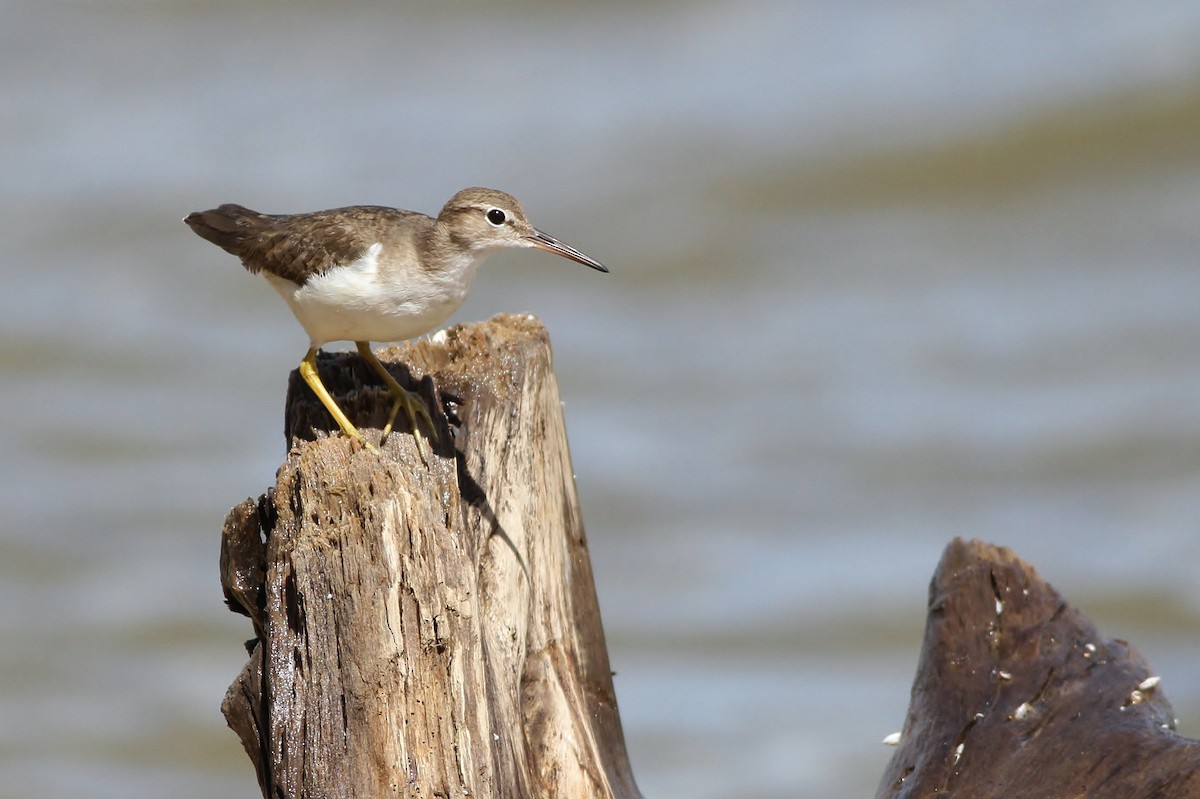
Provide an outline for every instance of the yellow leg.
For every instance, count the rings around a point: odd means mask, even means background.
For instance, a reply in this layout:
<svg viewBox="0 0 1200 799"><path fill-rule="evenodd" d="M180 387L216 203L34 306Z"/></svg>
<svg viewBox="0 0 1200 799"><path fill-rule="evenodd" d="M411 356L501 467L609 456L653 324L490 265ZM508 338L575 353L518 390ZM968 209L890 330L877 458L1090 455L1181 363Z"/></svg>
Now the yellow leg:
<svg viewBox="0 0 1200 799"><path fill-rule="evenodd" d="M337 423L345 435L366 444L365 440L360 433L337 405L322 383L316 365L317 347L309 348L306 355L300 364L299 371L302 377Z"/></svg>
<svg viewBox="0 0 1200 799"><path fill-rule="evenodd" d="M395 400L383 432L383 440L386 440L391 431L396 415L401 407L405 410L413 433L417 438L420 447L420 435L417 420L419 416L428 426L431 432L436 431L427 409L420 397L401 386L377 358L372 351L369 342L359 340L356 344L359 353L371 366L386 384Z"/></svg>

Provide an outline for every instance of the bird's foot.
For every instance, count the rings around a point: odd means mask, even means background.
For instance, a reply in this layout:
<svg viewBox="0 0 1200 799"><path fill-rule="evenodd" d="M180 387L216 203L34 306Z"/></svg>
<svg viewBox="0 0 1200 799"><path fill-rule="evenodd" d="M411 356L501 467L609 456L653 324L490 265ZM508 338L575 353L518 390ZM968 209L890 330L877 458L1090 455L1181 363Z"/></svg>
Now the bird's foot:
<svg viewBox="0 0 1200 799"><path fill-rule="evenodd" d="M437 432L425 404L419 396L397 385L393 390L389 385L394 401L389 416L382 433L381 443L386 441L390 434L399 411L403 408L407 417L418 448L425 463L430 462L426 452L429 448L429 443L423 440L420 425L418 420L423 421L432 434Z"/></svg>

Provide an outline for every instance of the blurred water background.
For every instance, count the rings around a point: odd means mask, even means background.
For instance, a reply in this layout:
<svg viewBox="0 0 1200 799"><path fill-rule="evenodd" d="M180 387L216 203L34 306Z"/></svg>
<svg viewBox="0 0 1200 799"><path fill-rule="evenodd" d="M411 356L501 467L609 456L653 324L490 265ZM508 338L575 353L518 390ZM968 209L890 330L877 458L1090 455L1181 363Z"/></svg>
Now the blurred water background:
<svg viewBox="0 0 1200 799"><path fill-rule="evenodd" d="M534 252L495 256L456 321L533 311L551 331L630 757L647 798L870 796L891 753L879 740L902 724L923 626L926 587L942 548L956 534L1012 546L1112 636L1127 638L1150 660L1188 735L1200 733L1200 12L1196 2L983 2L338 3L3 0L0 4L0 672L0 797L257 797L252 767L218 712L223 692L243 664L250 624L224 610L217 577L218 530L229 506L268 487L281 460L284 386L307 342L274 292L180 223L184 213L230 200L275 213L371 202L434 212L459 187L488 184L516 193L537 225L609 264L609 277Z"/></svg>

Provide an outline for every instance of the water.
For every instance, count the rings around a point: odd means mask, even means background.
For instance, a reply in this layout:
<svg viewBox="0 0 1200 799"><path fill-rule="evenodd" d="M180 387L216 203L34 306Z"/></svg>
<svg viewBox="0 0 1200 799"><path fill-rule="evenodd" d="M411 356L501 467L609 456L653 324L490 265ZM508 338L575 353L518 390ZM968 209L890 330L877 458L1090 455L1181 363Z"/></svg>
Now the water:
<svg viewBox="0 0 1200 799"><path fill-rule="evenodd" d="M944 543L961 534L1012 546L1111 635L1130 639L1150 660L1187 733L1200 733L1200 600L1195 575L1200 556L1200 270L1200 53L1200 9L1189 3L796 4L784 2L605 5L153 3L25 0L0 4L0 366L0 447L0 797L257 796L252 769L217 708L243 661L248 625L223 609L216 566L219 526L230 505L267 487L282 456L283 387L306 342L277 296L179 223L185 212L230 200L280 213L361 202L434 209L465 184L496 185L520 196L535 223L612 266L609 277L530 253L496 256L457 320L530 310L550 327L626 735L638 780L647 797L869 796L891 752L877 742L901 725L920 640L926 586Z"/></svg>

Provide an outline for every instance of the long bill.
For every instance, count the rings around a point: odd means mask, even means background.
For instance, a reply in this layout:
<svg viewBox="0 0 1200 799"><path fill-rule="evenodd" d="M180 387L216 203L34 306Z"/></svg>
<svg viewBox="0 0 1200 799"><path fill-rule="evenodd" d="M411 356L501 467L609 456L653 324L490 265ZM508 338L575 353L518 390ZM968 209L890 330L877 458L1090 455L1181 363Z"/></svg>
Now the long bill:
<svg viewBox="0 0 1200 799"><path fill-rule="evenodd" d="M605 273L610 272L604 265L570 246L536 229L533 234L528 237L529 242L534 246L547 251L567 258Z"/></svg>

